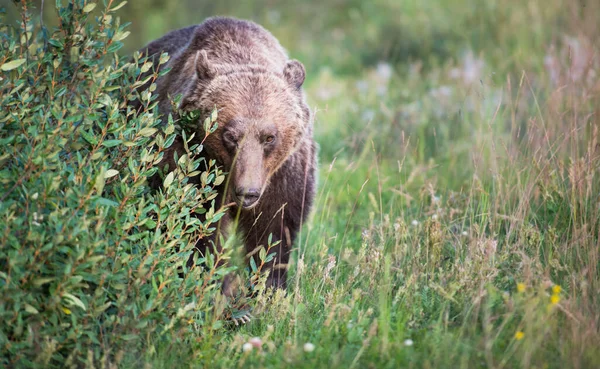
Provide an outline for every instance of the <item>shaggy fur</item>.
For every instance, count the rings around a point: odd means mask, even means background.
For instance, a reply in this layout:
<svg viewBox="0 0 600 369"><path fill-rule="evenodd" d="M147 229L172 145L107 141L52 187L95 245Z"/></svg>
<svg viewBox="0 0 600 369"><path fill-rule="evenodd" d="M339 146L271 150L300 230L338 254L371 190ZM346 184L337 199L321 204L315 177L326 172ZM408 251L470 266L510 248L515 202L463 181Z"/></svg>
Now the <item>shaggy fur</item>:
<svg viewBox="0 0 600 369"><path fill-rule="evenodd" d="M236 203L221 220L220 231L237 218L237 229L243 237L248 257L257 257L256 248L267 245L268 236L272 233L273 241L282 241L272 251L277 253L275 260L265 267L270 273L266 285L285 288L288 261L293 242L312 205L315 192L316 148L312 131L312 115L305 101L302 85L306 76L302 63L290 59L277 40L267 31L255 23L229 18L210 18L203 23L171 32L141 49L156 60L162 52L167 52L172 56L167 65L172 71L157 81L160 114L169 114L171 106L168 97L182 94L181 108L185 110L200 110L208 114L214 107L218 108L218 129L204 141L207 158L216 160L230 175L228 188L219 188L219 204ZM201 253L206 253L216 241L216 236L208 240L199 240L196 246ZM165 161L173 168L173 160L171 154ZM176 143L175 148L182 147Z"/></svg>

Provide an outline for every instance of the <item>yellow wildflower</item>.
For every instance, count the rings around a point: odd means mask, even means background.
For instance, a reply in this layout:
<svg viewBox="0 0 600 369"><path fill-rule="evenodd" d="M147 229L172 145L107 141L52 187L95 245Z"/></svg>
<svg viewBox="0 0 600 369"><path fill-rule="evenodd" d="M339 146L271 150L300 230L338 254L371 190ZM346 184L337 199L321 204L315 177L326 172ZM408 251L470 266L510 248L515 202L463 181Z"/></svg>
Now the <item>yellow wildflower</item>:
<svg viewBox="0 0 600 369"><path fill-rule="evenodd" d="M558 294L553 294L550 299L552 305L556 305L560 300L560 296L556 295Z"/></svg>
<svg viewBox="0 0 600 369"><path fill-rule="evenodd" d="M520 340L524 338L524 332L520 331L517 331L514 336L514 337L516 340Z"/></svg>
<svg viewBox="0 0 600 369"><path fill-rule="evenodd" d="M559 285L555 285L552 287L552 291L554 295L556 295L560 294L561 290L561 286Z"/></svg>
<svg viewBox="0 0 600 369"><path fill-rule="evenodd" d="M517 283L517 290L520 294L521 293L525 292L526 289L526 285L523 283Z"/></svg>

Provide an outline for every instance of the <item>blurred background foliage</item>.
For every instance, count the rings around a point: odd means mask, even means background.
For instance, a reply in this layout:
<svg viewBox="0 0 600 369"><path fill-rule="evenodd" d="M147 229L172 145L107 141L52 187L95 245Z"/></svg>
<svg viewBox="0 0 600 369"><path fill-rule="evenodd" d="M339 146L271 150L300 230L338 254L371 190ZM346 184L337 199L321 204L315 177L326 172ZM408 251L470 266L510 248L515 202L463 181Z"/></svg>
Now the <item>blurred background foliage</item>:
<svg viewBox="0 0 600 369"><path fill-rule="evenodd" d="M310 71L309 76L315 76L314 70L335 66L336 73L356 73L365 67L372 66L384 60L400 67L410 61L422 61L429 65L443 64L457 57L457 51L470 48L476 53L483 52L506 63L533 64L538 54L525 52L533 45L543 45L557 39L561 29L572 20L573 12L586 12L597 10L597 4L586 10L588 1L553 1L548 3L531 1L525 6L518 0L499 1L457 0L418 1L414 0L377 0L365 2L358 0L304 1L258 0L243 2L230 0L214 1L175 0L171 1L147 0L134 0L128 2L119 13L122 22L131 22L129 29L132 33L125 42L124 52L131 52L171 30L201 22L208 17L218 15L231 16L253 20L271 30L294 57L302 60ZM46 2L42 12L46 25L55 25L56 18L52 2ZM521 52L517 59L506 60L505 50L513 50L516 45ZM18 14L14 6L7 6L8 16L18 22ZM523 12L516 18L510 7L519 8ZM0 6L9 4L9 0L0 0ZM36 6L41 9L42 0L38 0ZM586 17L588 22L593 22L593 17Z"/></svg>

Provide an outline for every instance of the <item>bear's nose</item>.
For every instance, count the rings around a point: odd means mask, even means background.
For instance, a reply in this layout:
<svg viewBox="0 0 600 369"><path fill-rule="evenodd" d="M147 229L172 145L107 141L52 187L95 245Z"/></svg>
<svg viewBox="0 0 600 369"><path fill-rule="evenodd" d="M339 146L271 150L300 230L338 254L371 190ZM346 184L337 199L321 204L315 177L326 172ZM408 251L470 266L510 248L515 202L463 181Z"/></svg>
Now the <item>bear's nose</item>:
<svg viewBox="0 0 600 369"><path fill-rule="evenodd" d="M243 207L248 207L252 205L257 202L260 196L260 191L257 189L251 188L249 189L239 188L237 189L236 190L236 196L240 201L241 199Z"/></svg>

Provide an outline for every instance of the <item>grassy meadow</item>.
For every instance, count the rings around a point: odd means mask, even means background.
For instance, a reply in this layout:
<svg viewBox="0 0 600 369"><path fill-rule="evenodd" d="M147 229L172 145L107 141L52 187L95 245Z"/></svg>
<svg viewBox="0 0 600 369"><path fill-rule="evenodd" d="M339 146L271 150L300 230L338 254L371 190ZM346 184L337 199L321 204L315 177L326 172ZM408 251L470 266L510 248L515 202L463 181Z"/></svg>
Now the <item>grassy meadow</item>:
<svg viewBox="0 0 600 369"><path fill-rule="evenodd" d="M592 368L600 366L600 33L598 22L600 2L555 0L487 1L461 0L285 1L269 0L251 2L131 1L118 14L122 23L131 22L123 56L173 28L200 22L210 15L228 15L255 20L270 30L307 69L306 91L315 115L315 136L320 147L317 203L296 244L287 293L263 294L252 301L254 320L238 327L219 324L189 325L177 340L166 341L157 336L142 337L142 352L121 349L121 367L144 368L281 368ZM52 24L52 8L46 3L45 20Z"/></svg>

